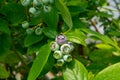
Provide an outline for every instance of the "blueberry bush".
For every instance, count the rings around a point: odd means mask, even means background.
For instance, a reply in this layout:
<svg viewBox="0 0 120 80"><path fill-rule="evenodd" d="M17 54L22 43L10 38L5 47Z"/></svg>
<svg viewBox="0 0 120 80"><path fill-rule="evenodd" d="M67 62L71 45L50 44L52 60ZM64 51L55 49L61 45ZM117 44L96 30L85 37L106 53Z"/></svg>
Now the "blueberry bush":
<svg viewBox="0 0 120 80"><path fill-rule="evenodd" d="M110 0L112 1L106 0L0 0L0 80L120 80L120 0ZM51 79L52 74L53 77ZM50 75L47 74L50 73Z"/></svg>

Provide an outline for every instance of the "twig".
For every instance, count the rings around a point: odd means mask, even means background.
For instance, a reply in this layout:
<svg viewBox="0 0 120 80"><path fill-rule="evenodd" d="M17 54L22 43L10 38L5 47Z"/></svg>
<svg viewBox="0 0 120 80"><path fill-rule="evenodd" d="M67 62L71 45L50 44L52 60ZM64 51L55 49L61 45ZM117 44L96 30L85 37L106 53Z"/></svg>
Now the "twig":
<svg viewBox="0 0 120 80"><path fill-rule="evenodd" d="M92 24L96 31L97 32L99 32L98 28L97 28L95 23L91 20L90 19L91 24Z"/></svg>

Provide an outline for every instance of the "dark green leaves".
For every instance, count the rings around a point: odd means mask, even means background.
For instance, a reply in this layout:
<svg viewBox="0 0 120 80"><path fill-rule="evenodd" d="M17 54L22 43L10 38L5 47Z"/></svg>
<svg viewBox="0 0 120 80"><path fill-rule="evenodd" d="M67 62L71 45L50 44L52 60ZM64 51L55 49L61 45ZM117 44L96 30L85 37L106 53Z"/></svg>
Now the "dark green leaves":
<svg viewBox="0 0 120 80"><path fill-rule="evenodd" d="M43 19L47 25L51 28L56 30L57 28L59 17L57 10L52 6L50 7L52 8L50 12L44 12L43 10L42 15Z"/></svg>
<svg viewBox="0 0 120 80"><path fill-rule="evenodd" d="M83 65L83 64L76 60L73 60L70 64L63 69L63 74L64 80L87 80L87 74L88 74L86 69Z"/></svg>
<svg viewBox="0 0 120 80"><path fill-rule="evenodd" d="M110 66L101 71L97 74L93 80L120 80L120 63L116 63L116 64Z"/></svg>
<svg viewBox="0 0 120 80"><path fill-rule="evenodd" d="M9 35L5 34L1 34L0 37L0 55L4 54L9 52L10 48L10 42Z"/></svg>
<svg viewBox="0 0 120 80"><path fill-rule="evenodd" d="M10 3L5 5L4 5L1 10L2 14L4 14L8 20L13 24L11 25L17 25L21 23L21 21L22 21L26 18L25 11L24 7L22 5Z"/></svg>
<svg viewBox="0 0 120 80"><path fill-rule="evenodd" d="M36 58L31 68L29 73L28 80L36 80L37 76L38 77L46 63L50 54L50 50L51 51L49 47L49 44L46 44L40 48L39 53Z"/></svg>
<svg viewBox="0 0 120 80"><path fill-rule="evenodd" d="M9 29L6 21L1 19L0 20L0 31L8 34L10 33L10 29Z"/></svg>
<svg viewBox="0 0 120 80"><path fill-rule="evenodd" d="M33 33L33 34L28 35L25 39L24 41L24 45L27 47L32 45L42 40L43 39L43 35L37 36L37 35Z"/></svg>
<svg viewBox="0 0 120 80"><path fill-rule="evenodd" d="M62 17L64 21L69 27L71 29L73 27L73 23L72 20L71 15L68 9L65 5L62 0L55 0L55 4L57 8L61 13Z"/></svg>

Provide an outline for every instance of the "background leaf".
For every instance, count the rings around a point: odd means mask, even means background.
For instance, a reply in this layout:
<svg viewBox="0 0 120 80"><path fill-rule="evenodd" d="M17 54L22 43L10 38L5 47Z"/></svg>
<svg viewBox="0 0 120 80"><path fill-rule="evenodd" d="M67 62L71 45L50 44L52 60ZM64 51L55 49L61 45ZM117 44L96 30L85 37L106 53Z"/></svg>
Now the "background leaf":
<svg viewBox="0 0 120 80"><path fill-rule="evenodd" d="M43 39L43 35L41 35L39 36L33 33L33 34L28 35L25 39L24 41L24 45L27 47L32 45L42 40Z"/></svg>

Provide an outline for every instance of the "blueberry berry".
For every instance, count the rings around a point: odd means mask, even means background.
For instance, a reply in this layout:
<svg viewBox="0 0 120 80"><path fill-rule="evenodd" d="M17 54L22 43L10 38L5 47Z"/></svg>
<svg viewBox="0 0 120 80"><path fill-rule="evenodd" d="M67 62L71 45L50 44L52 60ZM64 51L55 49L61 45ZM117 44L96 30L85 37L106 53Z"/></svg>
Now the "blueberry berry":
<svg viewBox="0 0 120 80"><path fill-rule="evenodd" d="M57 62L57 64L55 65L59 66L63 66L64 62L64 60L63 59L58 59Z"/></svg>
<svg viewBox="0 0 120 80"><path fill-rule="evenodd" d="M35 29L35 34L37 35L41 35L42 33L42 29L43 28L39 27Z"/></svg>
<svg viewBox="0 0 120 80"><path fill-rule="evenodd" d="M62 44L66 43L66 37L62 34L61 34L57 36L55 40L57 43L61 45Z"/></svg>
<svg viewBox="0 0 120 80"><path fill-rule="evenodd" d="M33 33L33 29L29 28L27 29L26 30L27 35L28 34L32 34Z"/></svg>
<svg viewBox="0 0 120 80"><path fill-rule="evenodd" d="M42 4L42 0L33 0L33 4L36 6L38 6Z"/></svg>
<svg viewBox="0 0 120 80"><path fill-rule="evenodd" d="M68 62L72 61L72 56L70 55L64 55L63 57L64 61Z"/></svg>
<svg viewBox="0 0 120 80"><path fill-rule="evenodd" d="M26 6L30 5L31 1L32 0L20 0L22 5L25 6Z"/></svg>
<svg viewBox="0 0 120 80"><path fill-rule="evenodd" d="M57 51L54 52L53 56L55 59L59 59L62 58L62 52L57 50Z"/></svg>
<svg viewBox="0 0 120 80"><path fill-rule="evenodd" d="M44 12L46 12L46 13L51 11L51 6L48 6L44 5L43 8Z"/></svg>
<svg viewBox="0 0 120 80"><path fill-rule="evenodd" d="M69 54L71 52L71 48L69 44L63 44L60 49L62 53L67 54Z"/></svg>
<svg viewBox="0 0 120 80"><path fill-rule="evenodd" d="M58 46L57 42L51 42L50 45L51 50L54 51L58 50L59 48L59 44Z"/></svg>
<svg viewBox="0 0 120 80"><path fill-rule="evenodd" d="M50 0L42 0L43 3L46 4L50 2Z"/></svg>
<svg viewBox="0 0 120 80"><path fill-rule="evenodd" d="M31 7L30 9L29 7L29 12L33 14L35 14L37 10L33 7Z"/></svg>
<svg viewBox="0 0 120 80"><path fill-rule="evenodd" d="M28 21L24 21L23 23L22 21L22 27L24 28L28 28L29 26L29 22Z"/></svg>

